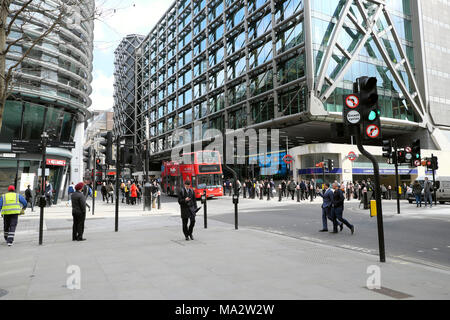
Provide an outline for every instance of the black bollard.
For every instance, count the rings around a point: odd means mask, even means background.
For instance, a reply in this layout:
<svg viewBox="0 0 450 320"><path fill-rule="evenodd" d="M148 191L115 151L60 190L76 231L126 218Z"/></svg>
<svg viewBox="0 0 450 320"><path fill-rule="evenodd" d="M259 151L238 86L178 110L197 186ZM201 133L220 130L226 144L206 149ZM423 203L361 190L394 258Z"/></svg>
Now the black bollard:
<svg viewBox="0 0 450 320"><path fill-rule="evenodd" d="M297 189L297 202L300 202L300 189Z"/></svg>
<svg viewBox="0 0 450 320"><path fill-rule="evenodd" d="M243 198L247 198L246 194L247 195L246 189L247 191L246 184L244 184L243 187Z"/></svg>
<svg viewBox="0 0 450 320"><path fill-rule="evenodd" d="M364 205L364 209L369 209L368 202L368 197L367 192L364 192L363 197Z"/></svg>
<svg viewBox="0 0 450 320"><path fill-rule="evenodd" d="M263 190L264 189L260 188L260 200L263 200Z"/></svg>
<svg viewBox="0 0 450 320"><path fill-rule="evenodd" d="M270 192L270 188L268 188L267 191L267 200L270 201L271 199Z"/></svg>
<svg viewBox="0 0 450 320"><path fill-rule="evenodd" d="M282 190L280 185L278 189L279 189L279 202L283 201L282 200Z"/></svg>
<svg viewBox="0 0 450 320"><path fill-rule="evenodd" d="M162 192L158 191L157 199L158 209L159 210L161 210L161 193Z"/></svg>
<svg viewBox="0 0 450 320"><path fill-rule="evenodd" d="M151 185L150 183L146 183L144 186L144 195L143 207L144 211L151 211L152 204L151 193Z"/></svg>
<svg viewBox="0 0 450 320"><path fill-rule="evenodd" d="M203 195L202 196L202 203L204 207L204 228L207 229L207 199L206 190L205 190Z"/></svg>

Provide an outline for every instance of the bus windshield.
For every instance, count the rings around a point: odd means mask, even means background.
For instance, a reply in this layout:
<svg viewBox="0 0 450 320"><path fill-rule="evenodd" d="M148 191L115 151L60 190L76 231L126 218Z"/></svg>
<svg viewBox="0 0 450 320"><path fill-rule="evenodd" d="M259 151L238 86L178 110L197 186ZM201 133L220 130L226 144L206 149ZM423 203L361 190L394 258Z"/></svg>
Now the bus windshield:
<svg viewBox="0 0 450 320"><path fill-rule="evenodd" d="M204 175L198 175L197 178L197 188L200 189L214 188L218 188L222 186L221 180L221 176L218 174L206 174Z"/></svg>

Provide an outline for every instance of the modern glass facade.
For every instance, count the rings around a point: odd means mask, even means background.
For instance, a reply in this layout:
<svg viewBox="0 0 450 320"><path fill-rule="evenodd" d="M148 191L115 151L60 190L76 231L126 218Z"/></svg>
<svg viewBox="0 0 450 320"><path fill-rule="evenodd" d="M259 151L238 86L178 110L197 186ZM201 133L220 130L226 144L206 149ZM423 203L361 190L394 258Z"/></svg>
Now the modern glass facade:
<svg viewBox="0 0 450 320"><path fill-rule="evenodd" d="M0 158L0 172L2 176L0 184L0 192L4 192L9 184L19 183L23 172L35 175L34 186L37 186L37 169L40 163L40 156L35 154L18 155L15 159L10 158L11 140L40 140L43 131L47 131L53 141L74 141L77 126L89 113L86 109L92 104L89 97L91 93L93 48L94 8L95 4L93 0L79 2L74 11L79 13L79 19L69 16L52 32L35 45L22 61L20 60L32 45L31 39L36 39L52 25L56 16L49 16L36 12L31 15L28 11L43 8L48 12L58 13L59 1L38 0L31 3L24 12L13 24L12 31L7 39L7 44L12 46L6 57L6 70L20 62L14 70L14 77L11 94L4 108L2 128L0 132L0 154L7 154ZM58 192L64 175L70 173L69 166L73 154L69 150L49 148L48 155L50 159L65 161L66 167L50 167L50 181ZM22 5L26 1L14 1L13 6ZM76 141L78 149L82 149L82 141Z"/></svg>
<svg viewBox="0 0 450 320"><path fill-rule="evenodd" d="M187 129L192 135L194 126L201 126L203 131L209 128L221 129L256 128L286 128L308 122L330 123L341 120L343 94L351 93L353 82L360 76L377 76L383 122L399 132L405 129L412 130L427 122L426 110L415 76L416 56L412 23L411 0L376 1L345 0L176 0L137 49L136 62L136 125L138 140L144 143L147 129L150 135L150 153L158 155L170 151L173 146L172 135L177 128ZM311 132L309 139L314 144L314 130L306 129ZM316 130L324 132L322 124Z"/></svg>
<svg viewBox="0 0 450 320"><path fill-rule="evenodd" d="M137 92L137 107L142 124L150 122L150 152L156 153L168 150L174 145L171 136L175 128L184 128L192 132L193 122L199 122L204 129L242 128L252 124L264 122L279 116L298 113L306 110L306 91L302 85L305 76L304 67L303 0L271 1L252 0L246 1L194 1L176 1L141 45L142 56L138 57ZM138 129L139 135L144 136L145 126Z"/></svg>
<svg viewBox="0 0 450 320"><path fill-rule="evenodd" d="M114 86L114 130L115 136L119 135L123 137L127 137L127 141L131 143L135 143L136 135L136 112L135 85L136 77L135 50L141 43L144 37L137 35L129 35L123 39L115 51L115 68L114 75L115 79Z"/></svg>
<svg viewBox="0 0 450 320"><path fill-rule="evenodd" d="M379 103L383 117L413 121L418 121L410 101L403 97L398 81L393 76L388 64L384 59L372 35L364 39L367 24L365 15L374 22L373 30L377 33L390 59L395 65L401 79L410 93L414 94L416 90L410 81L405 63L398 65L403 59L390 28L390 23L382 13L378 11L379 6L374 2L365 2L338 0L316 0L311 2L312 26L312 46L314 53L315 73L317 94L329 96L324 103L327 111L342 112L342 96L354 92L352 87L354 80L362 76L370 75L377 78L380 97ZM410 0L397 0L395 1L388 1L385 9L389 14L398 37L414 74L414 48L412 30ZM344 20L337 38L337 45L325 64L325 57L334 33L340 20ZM325 76L325 83L320 82L321 71ZM334 81L338 81L335 87L330 88ZM350 64L349 68L343 71L346 64Z"/></svg>

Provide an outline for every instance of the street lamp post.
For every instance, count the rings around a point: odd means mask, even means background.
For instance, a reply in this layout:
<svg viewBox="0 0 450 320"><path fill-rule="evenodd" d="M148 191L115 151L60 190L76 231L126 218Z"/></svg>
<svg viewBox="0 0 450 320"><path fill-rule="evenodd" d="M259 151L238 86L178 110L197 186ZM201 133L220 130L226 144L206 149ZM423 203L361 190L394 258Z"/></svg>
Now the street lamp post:
<svg viewBox="0 0 450 320"><path fill-rule="evenodd" d="M39 245L43 245L43 225L44 213L44 209L46 205L45 197L46 175L45 176L46 166L46 150L49 137L48 132L44 131L41 136L42 150L42 155L41 174L42 178L41 183L42 181L41 188L41 198L39 202L40 208L40 212L39 233Z"/></svg>

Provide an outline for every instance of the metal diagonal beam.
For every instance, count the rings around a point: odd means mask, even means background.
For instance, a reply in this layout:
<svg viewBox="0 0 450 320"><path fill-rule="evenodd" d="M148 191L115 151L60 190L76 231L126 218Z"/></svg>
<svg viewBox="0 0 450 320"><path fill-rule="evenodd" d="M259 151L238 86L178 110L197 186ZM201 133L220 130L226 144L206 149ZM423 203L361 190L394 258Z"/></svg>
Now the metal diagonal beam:
<svg viewBox="0 0 450 320"><path fill-rule="evenodd" d="M326 52L325 57L323 57L323 62L320 69L318 77L318 81L316 89L316 92L321 92L324 83L325 75L333 53L333 50L341 32L342 32L344 23L349 11L352 4L354 0L347 0L345 5L342 10L340 18L334 29L331 39Z"/></svg>
<svg viewBox="0 0 450 320"><path fill-rule="evenodd" d="M326 101L328 98L336 88L340 81L345 75L347 71L351 66L358 56L363 47L365 46L373 30L373 26L378 19L382 12L382 7L380 6L377 11L374 15L370 20L366 20L367 27L365 31L364 37L360 41L360 42L353 53L352 52L351 57L349 60L335 78L334 82L325 92L321 97L321 101Z"/></svg>

